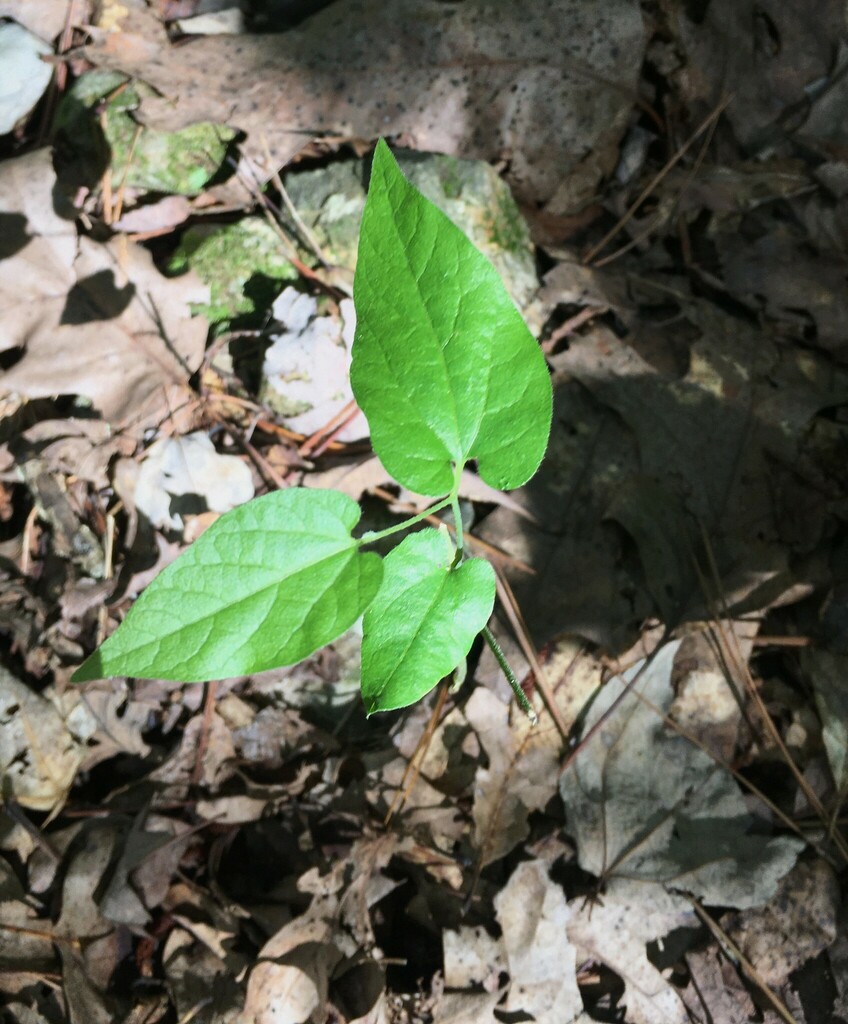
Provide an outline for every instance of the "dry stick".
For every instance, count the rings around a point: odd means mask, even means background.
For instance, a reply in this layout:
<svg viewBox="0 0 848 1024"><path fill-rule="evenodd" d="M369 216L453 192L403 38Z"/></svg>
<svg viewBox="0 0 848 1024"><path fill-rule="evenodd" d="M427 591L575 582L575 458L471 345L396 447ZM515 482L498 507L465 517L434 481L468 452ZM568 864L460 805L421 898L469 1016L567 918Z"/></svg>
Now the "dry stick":
<svg viewBox="0 0 848 1024"><path fill-rule="evenodd" d="M246 181L243 174L239 171L238 179L253 201L261 206L263 213L270 225L282 242L289 261L295 268L301 276L313 282L323 288L325 292L337 300L346 297L342 291L326 282L322 276L303 263L294 244L285 232L278 220L272 213L272 203L263 192L258 182L253 185Z"/></svg>
<svg viewBox="0 0 848 1024"><path fill-rule="evenodd" d="M827 836L829 841L833 842L835 837L837 828L840 822L840 815L843 805L848 797L848 779L837 793L835 800L833 813L828 825Z"/></svg>
<svg viewBox="0 0 848 1024"><path fill-rule="evenodd" d="M551 353L558 342L575 331L581 326L595 317L606 313L610 308L606 305L594 306L590 305L585 307L554 330L548 339L541 344L541 348L546 355Z"/></svg>
<svg viewBox="0 0 848 1024"><path fill-rule="evenodd" d="M449 688L446 680L443 679L435 705L427 726L420 738L403 774L399 789L384 819L384 827L389 825L395 813L399 813L405 804L420 775L420 769L439 720L447 698Z"/></svg>
<svg viewBox="0 0 848 1024"><path fill-rule="evenodd" d="M111 169L108 165L103 173L102 182L102 193L103 219L105 224L111 225L113 220L112 211L112 186ZM108 138L108 120L105 106L100 112L99 123L104 136Z"/></svg>
<svg viewBox="0 0 848 1024"><path fill-rule="evenodd" d="M793 759L768 711L740 649L735 631L731 627L732 644L723 629L721 621L715 616L728 653L736 662L736 667L754 702L766 732L777 748L790 770L810 806L819 817L824 827L828 825L828 816L822 804ZM721 591L720 580L711 544L702 523L699 524L712 578L712 582L722 614L729 619L729 614L724 596ZM834 837L837 848L844 859L848 863L848 847L840 833L836 833ZM695 569L700 579L705 595L710 595L705 581L696 562Z"/></svg>
<svg viewBox="0 0 848 1024"><path fill-rule="evenodd" d="M341 433L360 413L358 405L350 411L342 422L324 438L312 453L312 458L317 458L325 452L336 440Z"/></svg>
<svg viewBox="0 0 848 1024"><path fill-rule="evenodd" d="M287 482L258 450L239 431L235 430L226 423L221 423L227 433L246 453L254 463L266 484L279 490L285 489L289 486Z"/></svg>
<svg viewBox="0 0 848 1024"><path fill-rule="evenodd" d="M513 591L502 573L495 567L497 595L509 621L518 642L533 672L536 686L550 715L554 722L564 742L568 742L569 732L555 699L555 695L546 679Z"/></svg>
<svg viewBox="0 0 848 1024"><path fill-rule="evenodd" d="M717 118L710 126L694 164L686 176L679 190L670 213L665 219L670 219L674 211L674 207L680 200L697 174L701 167L711 144L717 124ZM621 257L650 236L663 219L663 214L659 213L644 230L638 233L625 244L611 254L594 262L593 266L600 268Z"/></svg>
<svg viewBox="0 0 848 1024"><path fill-rule="evenodd" d="M319 261L326 267L331 267L331 262L327 258L317 240L312 232L299 215L282 181L279 170L275 170L271 178L272 182L279 193L299 233ZM269 169L273 162L265 135L261 134L261 140Z"/></svg>
<svg viewBox="0 0 848 1024"><path fill-rule="evenodd" d="M325 424L305 439L298 449L298 454L304 458L320 445L322 439L341 425L346 425L347 418L358 409L355 399L351 399Z"/></svg>
<svg viewBox="0 0 848 1024"><path fill-rule="evenodd" d="M198 786L203 774L203 760L207 751L218 685L217 679L204 683L204 705L202 722L197 744L195 762L192 773L191 780L192 785Z"/></svg>
<svg viewBox="0 0 848 1024"><path fill-rule="evenodd" d="M112 579L114 569L113 562L114 557L115 517L113 512L106 512L106 531L104 553L104 580ZM98 647L104 642L108 615L106 602L104 601L99 610L98 615L97 642Z"/></svg>
<svg viewBox="0 0 848 1024"><path fill-rule="evenodd" d="M204 997L189 1010L179 1019L178 1024L188 1024L197 1017L199 1013L212 1003L214 998L213 996Z"/></svg>
<svg viewBox="0 0 848 1024"><path fill-rule="evenodd" d="M670 171L683 157L697 140L721 114L729 104L733 97L729 95L722 99L715 109L704 119L687 141L683 144L643 190L627 211L604 237L584 254L582 262L589 264L594 258L632 218L642 204L652 193L656 187Z"/></svg>
<svg viewBox="0 0 848 1024"><path fill-rule="evenodd" d="M813 643L812 638L807 636L796 636L764 635L753 638L753 645L756 647L808 647Z"/></svg>
<svg viewBox="0 0 848 1024"><path fill-rule="evenodd" d="M49 940L58 944L66 944L77 950L82 950L82 944L80 939L71 937L62 936L49 931L28 928L0 922L0 930L36 938L40 938Z"/></svg>
<svg viewBox="0 0 848 1024"><path fill-rule="evenodd" d="M716 921L710 917L695 898L687 897L698 917L709 930L720 945L728 958L739 966L748 979L760 990L775 1010L787 1024L798 1024L796 1019L777 995L772 992L751 963Z"/></svg>
<svg viewBox="0 0 848 1024"><path fill-rule="evenodd" d="M20 562L20 572L23 577L29 575L31 558L30 550L32 542L32 537L38 515L38 510L37 506L33 506L27 516L24 527L22 537L22 544Z"/></svg>

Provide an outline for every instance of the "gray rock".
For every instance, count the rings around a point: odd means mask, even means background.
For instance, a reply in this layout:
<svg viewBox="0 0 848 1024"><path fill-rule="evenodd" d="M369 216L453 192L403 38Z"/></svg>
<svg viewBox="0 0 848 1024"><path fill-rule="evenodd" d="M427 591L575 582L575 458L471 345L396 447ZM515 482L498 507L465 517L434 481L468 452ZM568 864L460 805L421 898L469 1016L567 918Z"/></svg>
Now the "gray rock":
<svg viewBox="0 0 848 1024"><path fill-rule="evenodd" d="M460 159L443 155L401 151L396 153L400 167L413 184L448 216L493 263L519 308L525 309L539 285L529 230L507 186L487 162ZM290 172L285 179L285 186L300 217L313 232L329 259L336 264L353 268L356 260L360 221L366 198L366 166L363 160L337 161L319 170Z"/></svg>

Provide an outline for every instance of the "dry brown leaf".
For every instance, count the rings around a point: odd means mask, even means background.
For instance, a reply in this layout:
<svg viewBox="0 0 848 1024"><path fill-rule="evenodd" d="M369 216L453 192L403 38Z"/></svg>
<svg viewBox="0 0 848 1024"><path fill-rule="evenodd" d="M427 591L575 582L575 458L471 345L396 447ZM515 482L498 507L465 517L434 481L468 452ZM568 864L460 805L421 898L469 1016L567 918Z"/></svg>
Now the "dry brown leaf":
<svg viewBox="0 0 848 1024"><path fill-rule="evenodd" d="M78 745L54 704L31 690L0 665L0 776L3 780L3 797L14 799L24 807L42 811L51 811L65 800L82 758L82 748Z"/></svg>
<svg viewBox="0 0 848 1024"><path fill-rule="evenodd" d="M259 953L259 962L250 973L242 1024L302 1024L326 1000L329 974L342 957L370 952L374 939L367 909L396 885L378 873L388 863L397 842L392 835L364 841L354 844L349 860L337 862L331 872L323 876L313 868L298 880L298 889L313 894L313 899L306 913L289 922L268 941ZM298 962L298 948L310 944L309 955ZM352 863L355 871L352 882L345 883Z"/></svg>
<svg viewBox="0 0 848 1024"><path fill-rule="evenodd" d="M778 321L786 321L798 331L803 331L806 325L800 311L805 311L816 325L815 343L823 350L844 361L848 353L844 332L844 326L848 313L845 284L845 262L832 254L817 255L807 250L805 237L777 224L774 229L756 240L745 244L735 231L719 235L716 240L724 267L724 281L730 293L763 308L764 314Z"/></svg>
<svg viewBox="0 0 848 1024"><path fill-rule="evenodd" d="M500 992L490 993L443 993L435 1004L433 1015L433 1024L497 1024L501 1020L494 1015L494 1010L501 996Z"/></svg>
<svg viewBox="0 0 848 1024"><path fill-rule="evenodd" d="M128 211L112 225L113 229L129 234L152 232L163 232L178 226L190 217L195 208L189 199L181 195L171 195L152 203L140 205Z"/></svg>
<svg viewBox="0 0 848 1024"><path fill-rule="evenodd" d="M691 978L690 984L682 995L696 1020L707 1013L711 1019L722 1024L748 1024L755 1016L756 1011L751 995L731 962L716 947L687 954L686 962Z"/></svg>
<svg viewBox="0 0 848 1024"><path fill-rule="evenodd" d="M466 705L465 713L487 755L489 766L478 768L475 778L473 815L474 821L474 841L484 866L502 857L528 835L527 817L531 810L540 810L556 792L559 772L559 740L557 730L540 728L534 730L523 717L510 725L510 707L488 690L478 686Z"/></svg>
<svg viewBox="0 0 848 1024"><path fill-rule="evenodd" d="M197 715L188 722L182 734L180 746L168 761L151 773L151 778L157 782L179 787L187 786L192 779L195 771L198 753L198 740L200 733L206 731L206 745L202 757L202 772L200 782L213 793L235 772L236 750L230 730L219 716L213 712L207 726L202 715Z"/></svg>
<svg viewBox="0 0 848 1024"><path fill-rule="evenodd" d="M33 398L75 393L91 400L97 411L114 425L138 428L151 418L162 418L187 399L187 380L202 358L207 329L204 319L191 316L189 303L206 301L209 291L191 274L170 280L159 274L148 251L122 240L100 245L87 238L76 239L74 225L53 213L54 176L48 151L42 150L0 165L0 207L23 211L15 248L6 255L0 277L0 346L18 357L4 375L3 389Z"/></svg>
<svg viewBox="0 0 848 1024"><path fill-rule="evenodd" d="M613 969L625 982L626 1021L630 1024L688 1024L689 1018L680 996L647 957L647 944L663 937L676 928L695 925L696 919L687 900L665 892L659 885L614 878L598 901L581 898L570 901L571 917L567 925L569 938L577 948L579 957L596 959Z"/></svg>
<svg viewBox="0 0 848 1024"><path fill-rule="evenodd" d="M102 421L69 417L64 419L41 420L16 437L0 446L0 472L4 472L16 465L36 458L52 473L67 477L72 476L92 483L96 489L104 489L109 483L108 468L111 461L117 454L130 455L136 444L130 439L115 434L109 424Z"/></svg>
<svg viewBox="0 0 848 1024"><path fill-rule="evenodd" d="M201 121L227 124L247 133L246 153L262 167L265 140L273 158L264 178L297 154L311 137L325 133L362 138L408 134L419 149L495 161L508 156L511 176L519 194L566 208L587 199L600 175L614 164L619 139L629 117L644 44L640 10L633 0L553 0L521 6L502 0L495 5L478 0L442 7L420 0L342 2L334 3L285 35L204 38L155 55L88 50L93 60L145 79L162 94L162 102L145 102L141 116L151 125L172 129ZM229 197L244 203L245 189L232 188Z"/></svg>
<svg viewBox="0 0 848 1024"><path fill-rule="evenodd" d="M790 974L828 947L837 938L837 919L840 900L838 883L833 869L822 859L800 863L782 880L777 892L767 905L735 915L730 922L723 922L729 935L753 965L758 974L767 985L778 988L785 984Z"/></svg>
<svg viewBox="0 0 848 1024"><path fill-rule="evenodd" d="M482 986L487 992L497 992L500 973L508 969L501 939L492 936L482 927L461 926L458 930L445 930L443 934L444 972L445 985L452 989L465 989Z"/></svg>
<svg viewBox="0 0 848 1024"><path fill-rule="evenodd" d="M663 613L702 620L712 614L693 568L693 553L703 546L700 529L706 530L728 608L749 611L799 599L810 592L814 569L797 567L792 553L809 553L823 538L837 512L835 475L807 445L811 425L822 422L824 410L844 402L848 387L846 373L816 351L778 344L775 337L726 314L711 303L676 294L695 339L683 347L687 364L676 373L658 369L629 343L602 324L590 328L551 360L556 368L555 412L548 458L521 497L546 525L543 531L526 526L507 510L497 508L481 525L480 536L538 570L531 580L514 573L516 595L539 645L562 633L578 634L616 653L634 641L633 624ZM639 554L639 566L632 567L633 543Z"/></svg>
<svg viewBox="0 0 848 1024"><path fill-rule="evenodd" d="M567 830L575 838L580 866L601 878L620 877L655 882L694 894L708 904L744 908L760 905L772 897L781 879L792 868L804 844L794 836L761 834L735 779L710 756L664 723L673 698L672 682L681 642L673 641L660 648L650 660L644 659L608 681L594 700L583 723L584 746L559 781L567 816Z"/></svg>
<svg viewBox="0 0 848 1024"><path fill-rule="evenodd" d="M527 861L517 867L504 888L495 898L496 917L503 933L502 941L511 980L504 1010L530 1014L538 1024L568 1024L582 1016L583 1005L576 978L576 952L568 933L571 914L562 888L550 879L545 865L540 861Z"/></svg>
<svg viewBox="0 0 848 1024"><path fill-rule="evenodd" d="M104 918L99 899L95 897L104 883L104 878L108 873L119 837L118 831L113 827L108 827L86 829L81 840L75 844L75 852L66 864L62 888L61 915L56 925L56 933L61 936L79 939L88 939L111 931L113 925Z"/></svg>
<svg viewBox="0 0 848 1024"><path fill-rule="evenodd" d="M250 467L238 456L219 453L207 433L199 431L179 437L169 437L157 439L147 450L136 479L133 500L135 507L145 514L154 527L182 530L184 524L185 496L202 499L210 511L224 513L252 499L255 492Z"/></svg>
<svg viewBox="0 0 848 1024"><path fill-rule="evenodd" d="M63 965L63 988L70 1024L111 1024L114 1020L114 1015L107 1006L104 994L98 991L92 982L82 958L72 946L62 943L59 947Z"/></svg>
<svg viewBox="0 0 848 1024"><path fill-rule="evenodd" d="M741 666L747 664L760 623L755 620L736 623L722 623L722 630L710 628L704 631L687 634L682 641L672 682L676 694L669 708L669 715L690 735L694 736L709 750L726 763L733 761L744 732L742 711L746 704L745 685Z"/></svg>
<svg viewBox="0 0 848 1024"><path fill-rule="evenodd" d="M752 152L766 146L802 125L808 110L807 88L822 81L832 70L834 43L844 31L844 7L840 0L827 0L814 4L787 4L777 0L712 0L697 23L689 20L690 8L669 4L687 55L682 85L690 101L700 100L714 106L722 93L733 95L727 114L741 143Z"/></svg>
<svg viewBox="0 0 848 1024"><path fill-rule="evenodd" d="M68 10L68 0L0 0L0 17L11 18L28 28L32 32L48 42L63 29Z"/></svg>

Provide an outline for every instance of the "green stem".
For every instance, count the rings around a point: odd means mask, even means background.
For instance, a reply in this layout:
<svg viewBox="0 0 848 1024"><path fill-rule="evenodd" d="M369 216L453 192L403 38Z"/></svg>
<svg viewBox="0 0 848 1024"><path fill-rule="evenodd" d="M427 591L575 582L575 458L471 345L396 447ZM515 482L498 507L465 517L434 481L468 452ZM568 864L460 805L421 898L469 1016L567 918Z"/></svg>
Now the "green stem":
<svg viewBox="0 0 848 1024"><path fill-rule="evenodd" d="M501 647L488 627L482 629L482 634L490 648L515 695L517 702L529 719L532 725L537 725L538 717L511 668Z"/></svg>
<svg viewBox="0 0 848 1024"><path fill-rule="evenodd" d="M393 526L381 531L369 531L357 540L359 545L366 545L374 543L384 538L409 528L448 506L454 501L454 495L452 494L419 514Z"/></svg>
<svg viewBox="0 0 848 1024"><path fill-rule="evenodd" d="M458 494L463 467L460 463L455 469L454 485L450 495L450 501L454 520L455 534L455 540L457 552L456 563L460 562L462 559L464 543L462 517Z"/></svg>

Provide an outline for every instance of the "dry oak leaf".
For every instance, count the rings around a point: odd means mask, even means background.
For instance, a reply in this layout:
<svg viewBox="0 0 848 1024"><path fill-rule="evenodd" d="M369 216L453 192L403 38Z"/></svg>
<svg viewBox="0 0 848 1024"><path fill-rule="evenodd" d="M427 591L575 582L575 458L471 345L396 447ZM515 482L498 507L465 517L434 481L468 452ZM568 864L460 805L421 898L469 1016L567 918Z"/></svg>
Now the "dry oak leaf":
<svg viewBox="0 0 848 1024"><path fill-rule="evenodd" d="M630 117L644 48L644 29L636 0L541 0L519 6L508 0L472 0L450 5L428 0L338 0L286 34L208 37L151 55L87 50L92 61L144 79L162 95L143 102L139 116L149 125L169 131L202 121L228 125L246 132L245 153L265 178L292 159L312 138L326 134L358 138L407 134L419 149L490 160L509 157L511 182L522 198L570 205L588 198L600 175L616 163L618 143ZM247 197L243 181L226 190L229 200L243 203ZM272 163L264 167L266 140Z"/></svg>
<svg viewBox="0 0 848 1024"><path fill-rule="evenodd" d="M7 256L0 264L0 350L19 351L17 360L3 376L3 390L34 398L71 393L89 398L98 412L114 425L142 427L146 421L179 405L187 392L187 380L201 362L207 331L206 320L191 315L190 304L208 300L208 290L191 273L169 281L158 272L147 250L122 240L102 245L76 235L73 223L57 215L52 204L55 179L47 149L0 164L0 208L12 220L1 251Z"/></svg>
<svg viewBox="0 0 848 1024"><path fill-rule="evenodd" d="M568 827L576 842L580 867L603 879L617 876L654 882L694 894L708 904L743 908L760 905L772 897L780 880L793 866L804 843L793 837L764 835L748 810L742 791L730 774L705 753L665 724L662 715L668 712L673 698L672 679L679 667L680 640L662 646L650 661L644 660L607 682L587 713L582 735L587 739L579 755L560 780L560 791L566 807ZM629 684L633 685L606 719L600 720Z"/></svg>

